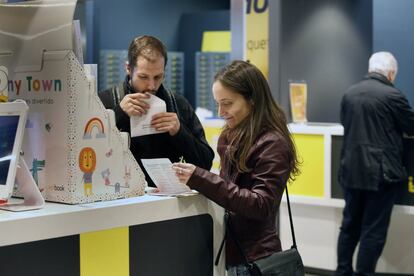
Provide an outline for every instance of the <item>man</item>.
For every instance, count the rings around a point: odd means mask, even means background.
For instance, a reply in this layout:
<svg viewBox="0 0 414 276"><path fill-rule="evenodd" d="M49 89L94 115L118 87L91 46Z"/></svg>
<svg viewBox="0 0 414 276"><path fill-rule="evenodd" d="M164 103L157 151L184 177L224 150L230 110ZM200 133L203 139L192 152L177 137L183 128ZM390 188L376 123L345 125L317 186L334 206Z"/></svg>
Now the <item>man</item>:
<svg viewBox="0 0 414 276"><path fill-rule="evenodd" d="M141 159L150 158L168 158L173 162L178 162L182 157L185 161L193 163L208 170L211 168L214 153L206 141L203 128L193 109L183 96L173 94L165 89L162 83L164 76L164 72L167 61L167 52L163 43L153 36L141 36L134 39L129 46L128 55L126 66L127 75L123 84L98 93L105 107L114 110L118 129L130 133L130 117L145 115L150 107L145 100L149 98L151 93L165 101L167 112L160 113L153 116L151 126L164 133L135 137L131 139L130 150L142 168ZM155 186L144 169L143 169L149 186Z"/></svg>
<svg viewBox="0 0 414 276"><path fill-rule="evenodd" d="M403 143L402 136L403 132L414 135L414 113L404 95L394 87L393 83L397 74L397 62L392 54L387 52L379 52L372 55L369 61L369 73L366 78L350 87L342 98L340 118L344 128L344 138L339 171L339 182L343 188L345 203L343 218L338 241L338 265L335 275L374 275L376 265L384 246L393 206L397 195L398 186L407 183L407 177L405 169L402 163ZM359 241L359 250L356 262L356 272L352 268L352 260L355 248Z"/></svg>

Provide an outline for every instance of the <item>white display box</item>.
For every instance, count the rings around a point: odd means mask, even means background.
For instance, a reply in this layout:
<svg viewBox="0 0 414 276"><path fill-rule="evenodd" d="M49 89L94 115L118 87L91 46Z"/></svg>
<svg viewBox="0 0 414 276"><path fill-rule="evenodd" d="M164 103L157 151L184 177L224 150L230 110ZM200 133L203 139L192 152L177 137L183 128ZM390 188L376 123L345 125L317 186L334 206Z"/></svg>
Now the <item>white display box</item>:
<svg viewBox="0 0 414 276"><path fill-rule="evenodd" d="M30 107L23 143L23 156L38 186L46 200L72 204L105 200L143 195L146 184L144 175L128 147L128 136L119 132L116 126L113 111L105 109L96 93L96 81L92 75L86 73L73 51L72 26L73 13L76 1L51 1L49 2L25 2L24 4L0 5L0 65L8 68L8 90L9 100L24 99ZM16 16L2 16L12 14Z"/></svg>

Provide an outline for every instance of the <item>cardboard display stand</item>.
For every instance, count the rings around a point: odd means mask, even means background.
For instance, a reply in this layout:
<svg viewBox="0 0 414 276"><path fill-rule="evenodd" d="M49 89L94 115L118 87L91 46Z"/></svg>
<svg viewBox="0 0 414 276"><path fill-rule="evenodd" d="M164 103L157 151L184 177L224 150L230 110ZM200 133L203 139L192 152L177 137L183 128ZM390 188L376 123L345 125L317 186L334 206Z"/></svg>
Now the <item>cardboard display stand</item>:
<svg viewBox="0 0 414 276"><path fill-rule="evenodd" d="M127 136L120 133L116 127L114 115L111 110L106 110L97 95L96 81L92 75L85 73L84 67L74 53L72 21L76 1L35 1L22 4L0 4L0 64L8 69L8 92L9 100L24 99L30 107L23 143L24 158L39 188L46 200L72 204L143 195L146 184L144 175L129 149ZM6 16L12 14L17 16Z"/></svg>

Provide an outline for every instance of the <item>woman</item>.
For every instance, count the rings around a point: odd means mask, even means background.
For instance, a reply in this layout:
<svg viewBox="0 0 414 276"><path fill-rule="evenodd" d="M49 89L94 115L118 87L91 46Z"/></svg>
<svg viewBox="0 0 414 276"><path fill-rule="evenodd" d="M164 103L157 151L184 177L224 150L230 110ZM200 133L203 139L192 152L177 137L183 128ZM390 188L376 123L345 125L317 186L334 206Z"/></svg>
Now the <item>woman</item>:
<svg viewBox="0 0 414 276"><path fill-rule="evenodd" d="M226 242L226 266L228 270L228 275L250 275L235 242L237 240L249 262L263 258L281 250L281 243L276 231L275 222L276 216L284 189L288 180L298 173L297 159L294 144L287 128L286 118L283 112L272 97L269 86L265 78L258 68L251 64L243 61L234 61L216 74L212 89L215 101L217 102L219 114L226 122L225 126L219 138L217 150L220 156L221 164L220 176L188 163L174 163L173 168L181 182L198 191L227 210L229 220L232 230L228 235Z"/></svg>

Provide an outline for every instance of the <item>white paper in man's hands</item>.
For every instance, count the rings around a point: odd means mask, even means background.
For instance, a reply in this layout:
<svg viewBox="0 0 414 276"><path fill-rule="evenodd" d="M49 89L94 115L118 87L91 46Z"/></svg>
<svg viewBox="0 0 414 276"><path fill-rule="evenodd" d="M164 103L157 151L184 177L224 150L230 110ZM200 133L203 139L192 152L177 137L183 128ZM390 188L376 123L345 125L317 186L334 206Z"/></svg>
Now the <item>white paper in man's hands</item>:
<svg viewBox="0 0 414 276"><path fill-rule="evenodd" d="M157 131L155 128L151 127L151 120L154 115L162 112L166 112L166 105L165 101L154 95L150 94L150 98L146 100L150 107L147 111L147 113L140 116L130 116L131 137L143 136L144 135L155 134L164 132L166 131Z"/></svg>
<svg viewBox="0 0 414 276"><path fill-rule="evenodd" d="M166 195L176 195L191 192L191 189L187 185L180 183L178 178L173 170L171 161L167 158L156 158L154 159L141 159L143 165L148 174L152 180L159 190L159 194Z"/></svg>

